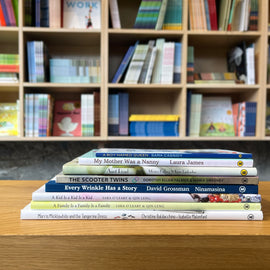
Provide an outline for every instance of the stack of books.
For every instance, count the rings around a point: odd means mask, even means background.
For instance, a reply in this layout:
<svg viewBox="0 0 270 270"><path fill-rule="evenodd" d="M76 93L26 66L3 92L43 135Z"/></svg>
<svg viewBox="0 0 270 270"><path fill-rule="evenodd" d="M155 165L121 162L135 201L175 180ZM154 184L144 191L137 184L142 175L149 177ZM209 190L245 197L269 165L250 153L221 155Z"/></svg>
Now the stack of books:
<svg viewBox="0 0 270 270"><path fill-rule="evenodd" d="M68 58L69 57L63 58L54 58L49 60L50 66L50 82L55 83L100 83L101 78L100 77L100 61L99 57L95 58L85 57L80 57L76 57Z"/></svg>
<svg viewBox="0 0 270 270"><path fill-rule="evenodd" d="M148 115L150 114L132 114L129 118L129 128L130 136L179 136L179 120L180 116L178 115L167 115L163 114L163 115L154 114Z"/></svg>
<svg viewBox="0 0 270 270"><path fill-rule="evenodd" d="M19 68L19 55L17 54L0 54L0 82L5 83L14 83L18 82Z"/></svg>
<svg viewBox="0 0 270 270"><path fill-rule="evenodd" d="M258 182L257 170L253 165L252 154L227 150L208 149L202 150L179 150L107 149L94 149L63 165L63 171L32 194L32 201L21 212L21 219L124 219L204 220L263 220L263 214L261 207L261 196L258 192Z"/></svg>

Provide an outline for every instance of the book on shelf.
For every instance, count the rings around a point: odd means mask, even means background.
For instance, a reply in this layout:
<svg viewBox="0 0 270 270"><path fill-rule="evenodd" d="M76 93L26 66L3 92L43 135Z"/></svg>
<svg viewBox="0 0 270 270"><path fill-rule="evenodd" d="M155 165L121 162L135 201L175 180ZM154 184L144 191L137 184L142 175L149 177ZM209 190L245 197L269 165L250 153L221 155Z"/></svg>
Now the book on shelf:
<svg viewBox="0 0 270 270"><path fill-rule="evenodd" d="M49 0L49 27L52 28L61 28L61 6L62 0Z"/></svg>
<svg viewBox="0 0 270 270"><path fill-rule="evenodd" d="M188 46L187 61L187 83L194 83L194 47L192 46Z"/></svg>
<svg viewBox="0 0 270 270"><path fill-rule="evenodd" d="M19 71L19 55L17 54L0 54L0 73L8 73L8 74L12 73L18 75Z"/></svg>
<svg viewBox="0 0 270 270"><path fill-rule="evenodd" d="M25 118L24 116L25 137L45 137L51 135L52 123L53 99L51 95L47 94L38 94L26 93L24 101L24 112Z"/></svg>
<svg viewBox="0 0 270 270"><path fill-rule="evenodd" d="M71 210L72 209L76 210L80 209L99 210L103 209L108 210L108 209L113 210L121 209L124 210L130 209L131 210L145 210L145 209L171 211L190 211L213 210L218 210L222 211L227 210L238 210L261 211L261 203L218 203L204 202L200 203L194 202L114 202L110 201L102 202L75 202L65 201L61 202L39 201L31 201L31 209L40 210L44 209L48 210L53 209Z"/></svg>
<svg viewBox="0 0 270 270"><path fill-rule="evenodd" d="M67 0L63 0L63 28L88 29L101 29L101 0L73 0L71 1Z"/></svg>
<svg viewBox="0 0 270 270"><path fill-rule="evenodd" d="M45 82L49 80L49 65L48 63L49 59L47 47L44 43L43 41L28 41L27 44L27 50L28 76L28 80L32 83Z"/></svg>
<svg viewBox="0 0 270 270"><path fill-rule="evenodd" d="M146 76L144 83L149 85L152 80L153 71L155 66L155 64L157 53L157 48L156 46L152 48L151 53L151 54L148 67L147 69Z"/></svg>
<svg viewBox="0 0 270 270"><path fill-rule="evenodd" d="M167 7L168 3L168 0L162 0L162 1L158 17L155 27L155 30L161 30L163 26L164 21L166 14Z"/></svg>
<svg viewBox="0 0 270 270"><path fill-rule="evenodd" d="M151 83L160 83L161 79L162 59L163 61L163 48L165 41L165 39L163 38L158 38L156 41L157 54L156 55L155 66L153 70L152 79Z"/></svg>
<svg viewBox="0 0 270 270"><path fill-rule="evenodd" d="M94 136L94 95L93 93L91 94L81 94L81 135L84 136Z"/></svg>
<svg viewBox="0 0 270 270"><path fill-rule="evenodd" d="M108 132L109 136L118 136L119 134L119 94L117 93L110 93L108 99Z"/></svg>
<svg viewBox="0 0 270 270"><path fill-rule="evenodd" d="M100 112L100 91L95 91L93 92L94 96L94 136L100 136L100 130L101 122L100 124L101 119Z"/></svg>
<svg viewBox="0 0 270 270"><path fill-rule="evenodd" d="M249 23L248 30L251 31L257 31L258 29L258 17L259 13L258 4L258 0L249 0L251 1L250 8L249 19Z"/></svg>
<svg viewBox="0 0 270 270"><path fill-rule="evenodd" d="M265 136L270 136L270 102L268 101L267 100L266 107L266 114L265 118L266 116L265 123Z"/></svg>
<svg viewBox="0 0 270 270"><path fill-rule="evenodd" d="M175 43L173 42L165 42L163 48L163 54L161 72L161 76L160 83L163 84L171 84L173 83L174 69L175 50Z"/></svg>
<svg viewBox="0 0 270 270"><path fill-rule="evenodd" d="M142 210L135 211L133 210L67 210L64 212L61 210L34 210L30 208L30 203L21 210L21 219L63 219L76 219L81 220L90 219L119 220L117 219L130 220L263 220L263 211L243 211L239 210L229 211L215 211L213 210L209 211L176 211Z"/></svg>
<svg viewBox="0 0 270 270"><path fill-rule="evenodd" d="M200 131L200 136L234 136L234 129L232 111L232 103L230 97L203 97L202 104L201 118Z"/></svg>
<svg viewBox="0 0 270 270"><path fill-rule="evenodd" d="M189 129L188 136L193 137L198 137L200 134L201 115L202 109L202 104L203 96L204 95L200 94L191 93L190 100L190 106L189 104L190 110L189 117L187 120L189 124Z"/></svg>
<svg viewBox="0 0 270 270"><path fill-rule="evenodd" d="M0 136L18 136L19 134L19 101L16 102L18 103L0 103Z"/></svg>
<svg viewBox="0 0 270 270"><path fill-rule="evenodd" d="M174 61L173 78L173 83L181 83L181 76L182 70L181 72L182 60L182 44L179 42L175 42L175 46Z"/></svg>
<svg viewBox="0 0 270 270"><path fill-rule="evenodd" d="M101 78L100 77L100 62L99 57L88 57L74 56L70 58L67 57L63 58L54 58L50 59L50 82L57 83L100 83Z"/></svg>
<svg viewBox="0 0 270 270"><path fill-rule="evenodd" d="M240 137L247 136L255 136L256 134L256 119L257 103L255 102L241 102L237 103L233 103L233 113L235 130L236 134L235 135Z"/></svg>
<svg viewBox="0 0 270 270"><path fill-rule="evenodd" d="M138 44L136 47L130 63L124 80L124 84L137 84L139 80L140 75L142 71L145 60L148 52L149 46L149 44Z"/></svg>
<svg viewBox="0 0 270 270"><path fill-rule="evenodd" d="M128 136L129 134L129 93L123 92L119 92L119 129L118 134L121 136Z"/></svg>
<svg viewBox="0 0 270 270"><path fill-rule="evenodd" d="M109 106L108 117L109 121L108 122L109 126L108 127L109 135L112 136L128 136L129 134L128 118L129 114L129 93L125 92L115 92L109 94Z"/></svg>
<svg viewBox="0 0 270 270"><path fill-rule="evenodd" d="M0 0L0 20L1 26L18 26L18 0Z"/></svg>
<svg viewBox="0 0 270 270"><path fill-rule="evenodd" d="M85 183L87 184L67 183L56 183L55 180L49 180L45 185L45 191L48 192L110 192L145 193L205 193L225 193L240 194L238 193L247 194L258 194L258 185L226 185L218 184L214 185L190 184L191 185L185 184L186 185L178 184L177 185L171 184L131 184L133 183L125 184L120 184L116 183L112 184L93 184Z"/></svg>
<svg viewBox="0 0 270 270"><path fill-rule="evenodd" d="M122 60L111 82L114 83L119 83L123 76L129 64L131 59L133 56L135 50L138 43L137 41L136 44L129 47L128 51L127 51Z"/></svg>
<svg viewBox="0 0 270 270"><path fill-rule="evenodd" d="M188 14L189 24L190 30L203 30L236 31L254 31L258 30L258 0L223 0L219 1L213 0L188 0Z"/></svg>
<svg viewBox="0 0 270 270"><path fill-rule="evenodd" d="M232 109L232 104L231 97L225 96L204 96L202 100L201 116L200 129L200 136L235 136Z"/></svg>
<svg viewBox="0 0 270 270"><path fill-rule="evenodd" d="M235 84L237 80L236 76L234 72L203 72L199 73L194 73L194 83L197 84Z"/></svg>
<svg viewBox="0 0 270 270"><path fill-rule="evenodd" d="M115 29L121 29L121 24L118 5L118 0L109 0L110 15L111 19L112 27Z"/></svg>
<svg viewBox="0 0 270 270"><path fill-rule="evenodd" d="M179 136L179 116L177 115L131 115L129 118L129 128L130 136Z"/></svg>
<svg viewBox="0 0 270 270"><path fill-rule="evenodd" d="M160 11L162 4L162 0L141 0L141 2L138 11L135 21L134 26L134 28L145 29L155 29L156 25L158 21Z"/></svg>
<svg viewBox="0 0 270 270"><path fill-rule="evenodd" d="M167 30L182 30L183 28L182 20L183 16L183 1L181 0L167 0L167 6L165 14L165 16L163 24L162 29Z"/></svg>
<svg viewBox="0 0 270 270"><path fill-rule="evenodd" d="M55 101L54 110L53 132L53 136L81 136L81 107L80 100L69 101L57 100Z"/></svg>

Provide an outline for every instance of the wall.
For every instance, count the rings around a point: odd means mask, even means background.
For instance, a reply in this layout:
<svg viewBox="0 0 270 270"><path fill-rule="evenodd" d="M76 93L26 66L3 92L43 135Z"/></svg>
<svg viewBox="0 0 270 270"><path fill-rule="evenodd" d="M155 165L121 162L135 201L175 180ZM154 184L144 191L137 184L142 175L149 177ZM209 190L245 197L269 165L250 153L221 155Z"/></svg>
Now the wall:
<svg viewBox="0 0 270 270"><path fill-rule="evenodd" d="M102 144L87 142L4 142L0 143L0 180L8 179L12 180L16 179L21 180L48 180L60 171L63 164L88 151L99 146L109 147L138 148L165 148L172 149L177 148L181 149L190 148L215 148L236 150L246 152L250 152L253 154L254 164L257 169L261 181L270 181L270 142L255 141L235 142L222 141L208 142L201 142L197 141L193 142L181 142L177 141L159 142L125 142L107 142Z"/></svg>

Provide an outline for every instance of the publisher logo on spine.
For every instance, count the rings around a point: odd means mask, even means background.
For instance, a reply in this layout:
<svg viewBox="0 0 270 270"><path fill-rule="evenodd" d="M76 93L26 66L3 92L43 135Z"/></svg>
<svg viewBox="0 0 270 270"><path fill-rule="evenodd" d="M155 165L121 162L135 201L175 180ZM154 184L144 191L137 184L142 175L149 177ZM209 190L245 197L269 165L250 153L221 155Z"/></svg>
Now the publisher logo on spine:
<svg viewBox="0 0 270 270"><path fill-rule="evenodd" d="M241 174L242 176L246 176L248 173L246 169L242 169L244 170L241 170Z"/></svg>
<svg viewBox="0 0 270 270"><path fill-rule="evenodd" d="M247 210L250 208L250 205L246 203L245 205L244 203L244 209Z"/></svg>
<svg viewBox="0 0 270 270"><path fill-rule="evenodd" d="M246 187L244 186L240 186L239 188L239 192L242 193L244 193L246 191Z"/></svg>
<svg viewBox="0 0 270 270"><path fill-rule="evenodd" d="M237 164L240 168L241 167L243 166L243 161L238 161Z"/></svg>
<svg viewBox="0 0 270 270"><path fill-rule="evenodd" d="M254 220L254 215L253 214L249 214L247 217L248 220Z"/></svg>

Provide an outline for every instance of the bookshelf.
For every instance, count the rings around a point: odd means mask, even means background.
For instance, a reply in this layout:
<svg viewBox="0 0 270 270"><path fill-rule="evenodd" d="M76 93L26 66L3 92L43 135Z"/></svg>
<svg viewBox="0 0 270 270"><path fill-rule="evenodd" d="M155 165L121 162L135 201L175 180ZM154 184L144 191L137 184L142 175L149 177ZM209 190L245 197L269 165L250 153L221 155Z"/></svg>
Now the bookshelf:
<svg viewBox="0 0 270 270"><path fill-rule="evenodd" d="M189 30L188 23L188 0L183 0L183 30L160 30L132 29L141 0L128 1L118 0L121 25L122 29L112 29L110 19L109 0L101 0L101 29L74 29L35 27L25 27L24 22L24 10L23 1L19 1L19 27L0 27L0 53L18 53L20 58L20 66L19 83L8 84L4 83L0 84L0 102L14 102L19 98L20 102L20 135L16 137L0 137L0 141L130 141L164 141L168 140L203 141L215 140L232 141L247 141L270 140L270 137L265 136L265 127L266 101L270 99L270 86L267 82L267 66L268 50L267 46L270 39L268 31L269 15L269 1L258 0L259 10L258 31L248 31L244 32L232 31L211 31ZM100 91L100 117L101 125L100 136L86 137L24 137L24 93L48 93L53 95L55 99L60 99L64 96L67 99L79 98L81 93L91 93L95 91ZM256 130L256 135L251 137L190 137L185 134L187 121L186 120L187 94L188 90L206 95L230 95L233 102L250 101L257 101ZM167 85L155 84L136 84L110 83L112 78L129 46L134 44L138 40L147 42L149 39L164 38L169 41L182 42L181 83ZM26 65L26 41L41 40L47 44L50 55L71 55L100 56L101 82L97 83L34 83L28 83ZM129 114L180 114L180 135L176 137L146 137L108 136L108 94L114 90L128 92L130 96L129 105ZM255 43L255 55L256 81L254 85L238 84L233 85L213 84L207 84L199 85L187 83L187 52L188 46L195 46L195 71L200 72L212 72L213 68L219 72L225 72L226 64L226 51L243 40L248 44Z"/></svg>

